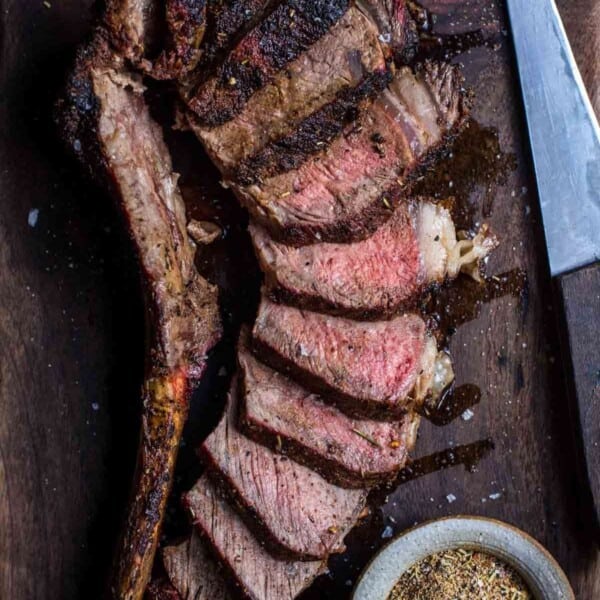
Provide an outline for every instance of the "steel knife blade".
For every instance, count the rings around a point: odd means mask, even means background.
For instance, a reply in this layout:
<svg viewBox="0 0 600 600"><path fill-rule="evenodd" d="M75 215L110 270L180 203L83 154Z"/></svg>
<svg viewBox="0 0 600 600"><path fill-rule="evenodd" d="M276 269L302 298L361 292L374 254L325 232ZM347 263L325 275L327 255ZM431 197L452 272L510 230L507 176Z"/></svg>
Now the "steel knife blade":
<svg viewBox="0 0 600 600"><path fill-rule="evenodd" d="M554 0L507 0L525 107L542 213L551 272L558 275L597 261L600 257L600 129L576 63Z"/></svg>
<svg viewBox="0 0 600 600"><path fill-rule="evenodd" d="M579 433L574 439L582 459L579 463L581 477L585 484L581 496L589 499L590 516L595 523L596 540L600 541L600 129L575 60L554 0L507 0L542 214L550 268L557 293L560 321L561 346L567 391L572 399L570 406Z"/></svg>

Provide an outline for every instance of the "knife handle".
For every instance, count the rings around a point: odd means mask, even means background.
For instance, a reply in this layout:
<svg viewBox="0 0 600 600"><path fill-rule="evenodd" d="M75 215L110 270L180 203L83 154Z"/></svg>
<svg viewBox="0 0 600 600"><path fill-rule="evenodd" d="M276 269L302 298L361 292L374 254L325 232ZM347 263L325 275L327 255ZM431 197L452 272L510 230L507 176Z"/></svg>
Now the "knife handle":
<svg viewBox="0 0 600 600"><path fill-rule="evenodd" d="M575 422L579 429L577 440L580 455L584 456L582 474L590 489L597 536L600 529L600 262L591 265L558 277L557 281L562 304L566 327L563 331L563 362L566 368L567 382L572 400L571 405Z"/></svg>

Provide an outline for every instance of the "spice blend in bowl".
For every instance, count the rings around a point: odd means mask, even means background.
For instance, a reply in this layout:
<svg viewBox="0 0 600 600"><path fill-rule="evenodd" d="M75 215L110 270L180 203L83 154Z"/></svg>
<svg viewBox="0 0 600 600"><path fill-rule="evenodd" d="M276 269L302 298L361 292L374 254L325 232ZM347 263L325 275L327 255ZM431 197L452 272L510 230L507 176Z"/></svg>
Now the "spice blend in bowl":
<svg viewBox="0 0 600 600"><path fill-rule="evenodd" d="M533 600L533 595L517 571L496 557L486 553L462 548L458 548L430 555L415 564L404 573L388 597L389 600Z"/></svg>
<svg viewBox="0 0 600 600"><path fill-rule="evenodd" d="M459 516L444 518L422 524L406 531L394 539L374 557L359 579L351 600L501 600L576 600L573 591L562 569L545 548L524 532L506 523L491 519L473 516Z"/></svg>

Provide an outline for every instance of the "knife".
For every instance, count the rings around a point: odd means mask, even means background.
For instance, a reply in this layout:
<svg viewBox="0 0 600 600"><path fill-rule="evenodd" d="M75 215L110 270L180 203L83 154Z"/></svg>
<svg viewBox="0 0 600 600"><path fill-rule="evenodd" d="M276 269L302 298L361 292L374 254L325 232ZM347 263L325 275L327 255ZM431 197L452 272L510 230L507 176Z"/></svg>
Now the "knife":
<svg viewBox="0 0 600 600"><path fill-rule="evenodd" d="M585 459L583 473L591 491L596 527L600 524L600 150L600 129L576 63L554 0L507 0L536 176L550 267L561 312L562 354L575 420L579 427L578 446Z"/></svg>

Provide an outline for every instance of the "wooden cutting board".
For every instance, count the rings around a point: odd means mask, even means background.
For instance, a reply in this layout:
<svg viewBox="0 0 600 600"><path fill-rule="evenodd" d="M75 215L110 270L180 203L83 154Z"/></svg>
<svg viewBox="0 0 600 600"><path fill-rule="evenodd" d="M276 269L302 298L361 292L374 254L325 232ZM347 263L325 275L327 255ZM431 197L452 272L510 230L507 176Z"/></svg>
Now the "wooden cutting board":
<svg viewBox="0 0 600 600"><path fill-rule="evenodd" d="M0 66L0 427L0 597L15 600L95 598L101 593L126 496L134 460L143 352L143 326L136 271L129 247L108 200L81 177L59 144L50 120L51 105L77 43L83 39L91 23L90 0L0 0L2 54ZM417 522L444 515L475 514L499 518L524 529L546 545L564 567L580 600L600 599L600 563L576 481L573 445L555 332L552 298L516 76L508 38L500 34L497 47L477 48L460 58L476 91L475 123L461 148L473 159L448 166L447 190L476 200L503 241L489 264L489 274L511 273L509 280L519 281L518 268L526 273L527 285L506 286L499 277L477 316L458 328L450 347L456 362L458 383L478 385L482 397L469 420L458 419L443 428L424 422L415 455L442 454L420 466L438 468L446 461L473 462L473 447L483 454L473 473L459 465L411 480L374 499L382 505L350 536L348 554L331 560L331 569L305 597L346 599L360 570L389 536ZM563 0L565 17L590 86L598 91L597 36L592 24L600 24L600 2ZM235 284L229 290L230 303L240 312L253 302L244 295L246 270L234 261L241 228L233 227L226 245L200 258L206 270ZM469 21L492 31L506 29L503 13L492 1L466 2L451 21L464 29ZM214 419L220 379L217 373L202 389L195 412L192 439ZM201 188L219 214L236 213L231 200L219 193L214 171L207 169L183 183ZM179 138L178 167L184 170L200 151L194 141ZM184 451L180 488L196 474L197 466ZM454 1L440 0L427 3L440 10ZM505 171L502 184L495 181Z"/></svg>

